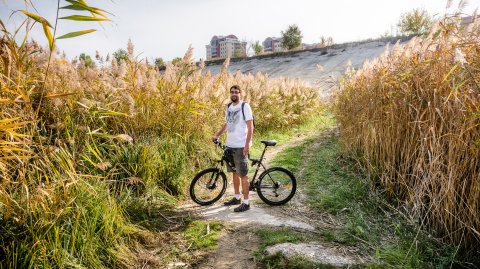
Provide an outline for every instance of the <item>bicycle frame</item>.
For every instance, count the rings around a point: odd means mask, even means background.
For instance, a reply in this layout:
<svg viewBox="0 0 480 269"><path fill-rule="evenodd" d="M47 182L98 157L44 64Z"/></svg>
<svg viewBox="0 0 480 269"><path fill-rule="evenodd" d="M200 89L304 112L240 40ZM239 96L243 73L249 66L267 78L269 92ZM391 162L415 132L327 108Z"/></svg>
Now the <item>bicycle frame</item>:
<svg viewBox="0 0 480 269"><path fill-rule="evenodd" d="M251 191L255 191L258 186L256 179L256 178L261 166L265 171L267 168L263 163L263 161L267 147L266 144L261 155L260 159L252 159L249 157L248 159L252 162L252 166L256 166L255 172L252 179L249 183L249 190ZM221 159L217 161L216 169L217 168L221 169L222 172L223 170L224 163L225 161L226 165L230 166L227 158L225 155L225 150L228 148L219 141L218 141L214 143L224 150L224 152ZM234 171L235 171L235 167L231 167ZM218 167L218 164L220 164L220 167Z"/></svg>
<svg viewBox="0 0 480 269"><path fill-rule="evenodd" d="M255 191L258 186L256 179L258 173L260 169L260 165L265 171L267 168L263 163L264 156L267 148L266 144L261 155L260 159L248 159L252 161L252 165L253 167L256 163L257 165L257 166L253 177L251 181L250 180L249 189L251 191Z"/></svg>

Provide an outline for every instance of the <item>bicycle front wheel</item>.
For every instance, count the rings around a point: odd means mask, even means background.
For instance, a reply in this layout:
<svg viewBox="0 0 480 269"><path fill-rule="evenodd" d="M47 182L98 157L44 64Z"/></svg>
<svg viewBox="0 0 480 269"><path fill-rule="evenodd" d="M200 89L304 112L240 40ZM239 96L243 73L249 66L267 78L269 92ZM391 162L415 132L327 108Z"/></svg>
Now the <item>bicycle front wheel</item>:
<svg viewBox="0 0 480 269"><path fill-rule="evenodd" d="M271 167L265 171L260 175L257 190L258 196L266 203L270 205L280 205L284 204L290 200L294 196L296 189L296 180L292 172L284 168L280 167Z"/></svg>
<svg viewBox="0 0 480 269"><path fill-rule="evenodd" d="M198 173L193 179L190 186L190 196L193 201L198 204L203 206L212 204L219 200L225 192L227 185L227 179L225 174L217 168L208 168Z"/></svg>

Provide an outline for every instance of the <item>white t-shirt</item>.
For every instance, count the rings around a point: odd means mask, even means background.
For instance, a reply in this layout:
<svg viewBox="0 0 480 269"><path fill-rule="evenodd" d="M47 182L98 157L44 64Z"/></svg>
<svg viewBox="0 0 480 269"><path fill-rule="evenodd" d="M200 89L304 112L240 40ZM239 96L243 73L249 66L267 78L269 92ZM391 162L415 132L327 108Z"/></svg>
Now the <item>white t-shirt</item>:
<svg viewBox="0 0 480 269"><path fill-rule="evenodd" d="M240 101L237 105L231 104L226 111L227 132L227 136L226 145L232 148L241 148L245 147L248 129L247 128L246 121L253 120L253 116L251 108L249 104L245 102L244 109L245 121L242 113L242 105L243 101ZM250 140L250 144L252 143Z"/></svg>

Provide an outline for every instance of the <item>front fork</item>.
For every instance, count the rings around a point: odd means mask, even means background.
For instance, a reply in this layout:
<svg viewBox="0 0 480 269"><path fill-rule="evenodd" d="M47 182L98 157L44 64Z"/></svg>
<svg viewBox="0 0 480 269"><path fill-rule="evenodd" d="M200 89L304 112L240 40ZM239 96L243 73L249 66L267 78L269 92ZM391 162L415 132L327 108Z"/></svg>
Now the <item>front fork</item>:
<svg viewBox="0 0 480 269"><path fill-rule="evenodd" d="M216 165L215 168L218 169L218 172L213 174L208 183L206 187L209 189L214 189L216 186L216 184L221 172L223 172L222 168L223 166L223 160L218 160Z"/></svg>

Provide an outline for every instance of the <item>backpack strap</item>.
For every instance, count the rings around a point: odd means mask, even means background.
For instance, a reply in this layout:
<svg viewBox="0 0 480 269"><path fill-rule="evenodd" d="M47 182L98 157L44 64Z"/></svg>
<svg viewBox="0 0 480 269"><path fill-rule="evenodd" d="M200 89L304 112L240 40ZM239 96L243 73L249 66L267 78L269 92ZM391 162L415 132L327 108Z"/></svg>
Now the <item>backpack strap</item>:
<svg viewBox="0 0 480 269"><path fill-rule="evenodd" d="M242 111L244 120L245 120L244 107L244 106L246 103L247 102L243 102L242 105ZM252 121L254 128L255 126L255 121L253 115L252 116Z"/></svg>
<svg viewBox="0 0 480 269"><path fill-rule="evenodd" d="M246 103L244 102L242 102L242 111L244 122L246 118L245 119L244 107Z"/></svg>
<svg viewBox="0 0 480 269"><path fill-rule="evenodd" d="M246 103L247 102L242 102L242 106L241 106L243 118L245 122L246 117L245 119L244 107ZM227 104L227 111L228 109L233 102L231 102Z"/></svg>

